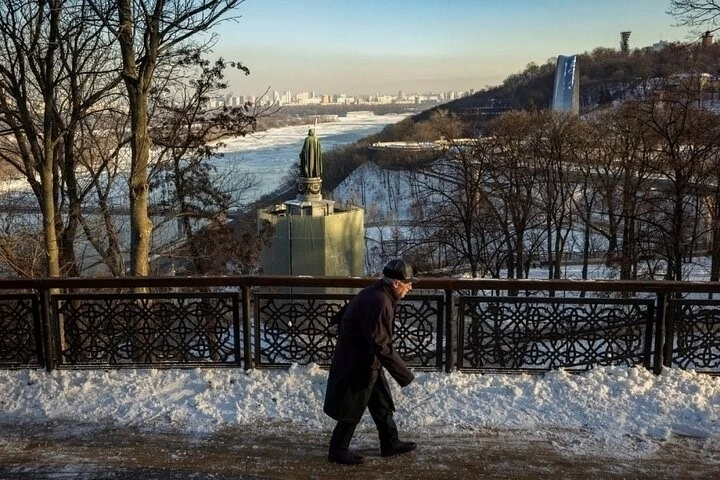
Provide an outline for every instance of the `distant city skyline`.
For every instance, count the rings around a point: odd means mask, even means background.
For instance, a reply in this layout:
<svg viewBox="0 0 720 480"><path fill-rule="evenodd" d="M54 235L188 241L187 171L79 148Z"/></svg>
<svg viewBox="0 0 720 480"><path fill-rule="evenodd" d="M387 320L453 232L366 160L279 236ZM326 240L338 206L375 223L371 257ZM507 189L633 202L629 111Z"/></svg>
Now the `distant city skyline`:
<svg viewBox="0 0 720 480"><path fill-rule="evenodd" d="M232 92L228 92L211 98L208 105L212 108L224 106L239 106L249 102L259 105L339 105L349 106L354 105L386 105L390 104L403 105L429 105L454 100L461 97L473 94L474 90L459 92L455 91L443 92L399 92L399 94L348 95L332 92L320 94L312 91L304 91L294 92L289 90L281 92L273 90L263 96L245 95L237 95Z"/></svg>
<svg viewBox="0 0 720 480"><path fill-rule="evenodd" d="M250 69L250 76L227 72L232 94L257 96L266 91L312 91L322 94L334 93L350 95L395 94L399 92L437 92L478 90L501 83L508 75L522 71L528 63L543 64L553 57L588 52L598 47L619 48L621 31L630 31L629 45L631 49L648 46L661 41L689 41L693 39L688 29L673 26L675 20L666 13L670 0L517 0L511 3L486 0L458 0L418 2L414 0L365 0L361 2L338 0L246 0L238 7L236 20L222 23L213 31L219 36L213 55L241 62Z"/></svg>

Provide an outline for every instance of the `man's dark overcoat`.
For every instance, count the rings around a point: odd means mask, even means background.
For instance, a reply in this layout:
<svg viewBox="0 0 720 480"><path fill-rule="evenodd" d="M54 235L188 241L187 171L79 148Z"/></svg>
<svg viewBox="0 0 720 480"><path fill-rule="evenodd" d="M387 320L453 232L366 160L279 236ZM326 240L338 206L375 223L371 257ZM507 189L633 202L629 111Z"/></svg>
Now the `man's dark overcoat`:
<svg viewBox="0 0 720 480"><path fill-rule="evenodd" d="M390 285L385 284L381 279L359 292L349 304L340 324L340 332L330 368L324 405L324 412L335 420L356 423L360 421L366 407L376 381L381 381L392 404L389 386L382 369L386 369L401 387L408 385L415 377L392 346L394 313L397 299Z"/></svg>

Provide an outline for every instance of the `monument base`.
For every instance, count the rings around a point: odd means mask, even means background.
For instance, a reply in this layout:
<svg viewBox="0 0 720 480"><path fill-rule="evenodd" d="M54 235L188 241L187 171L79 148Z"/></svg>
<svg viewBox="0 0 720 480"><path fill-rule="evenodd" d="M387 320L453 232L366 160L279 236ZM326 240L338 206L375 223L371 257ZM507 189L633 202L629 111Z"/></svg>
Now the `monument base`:
<svg viewBox="0 0 720 480"><path fill-rule="evenodd" d="M305 202L292 200L273 207L258 210L258 230L264 222L270 223L274 228L273 238L270 245L262 249L261 262L264 275L362 276L364 271L364 213L361 208L339 204L335 208L335 201ZM333 213L325 214L329 210Z"/></svg>

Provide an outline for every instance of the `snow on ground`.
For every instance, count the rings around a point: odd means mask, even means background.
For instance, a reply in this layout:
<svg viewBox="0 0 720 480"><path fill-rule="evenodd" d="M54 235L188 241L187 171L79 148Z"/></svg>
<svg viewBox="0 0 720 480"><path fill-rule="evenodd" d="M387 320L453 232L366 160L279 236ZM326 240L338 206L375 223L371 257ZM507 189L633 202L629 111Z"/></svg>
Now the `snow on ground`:
<svg viewBox="0 0 720 480"><path fill-rule="evenodd" d="M484 434L495 431L523 431L529 435L556 439L567 449L581 453L602 451L624 456L651 454L660 444L682 437L694 437L720 449L720 378L678 369L666 369L658 377L643 368L605 367L578 374L559 370L542 375L517 375L417 372L415 381L403 390L391 382L397 406L396 418L402 432L410 432L421 441L423 435ZM62 371L27 370L0 371L0 424L32 424L55 421L131 426L154 430L178 430L188 433L209 433L224 427L275 423L329 433L335 422L323 414L322 408L327 372L316 365L302 366L295 365L288 370L244 370L238 369ZM359 431L374 431L372 421L366 413Z"/></svg>

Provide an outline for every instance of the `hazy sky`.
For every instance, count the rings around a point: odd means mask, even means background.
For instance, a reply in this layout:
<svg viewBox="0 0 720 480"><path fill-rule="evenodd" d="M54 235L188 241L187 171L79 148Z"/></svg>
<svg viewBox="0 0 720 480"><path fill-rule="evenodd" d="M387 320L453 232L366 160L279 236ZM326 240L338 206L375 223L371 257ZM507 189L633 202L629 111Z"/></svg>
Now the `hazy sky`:
<svg viewBox="0 0 720 480"><path fill-rule="evenodd" d="M686 41L691 39L686 28L673 26L675 20L666 13L670 0L302 0L246 0L238 9L239 18L215 28L219 36L215 54L229 60L238 60L250 68L251 76L231 76L231 91L238 95L259 95L267 89L280 91L360 94L435 91L479 89L499 83L510 74L520 72L530 62L542 64L552 57L590 51L597 47L619 48L620 31L631 31L630 48L649 46L659 41Z"/></svg>

